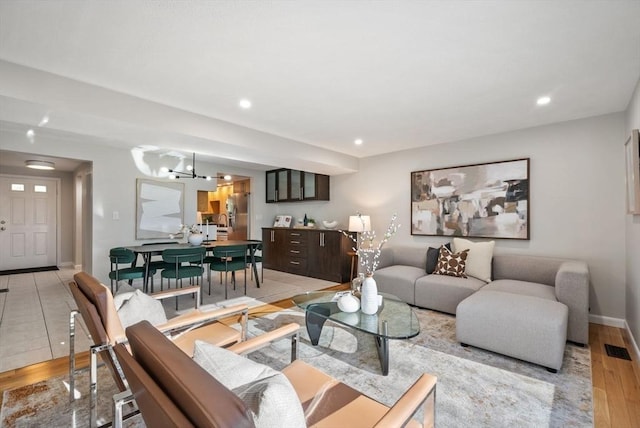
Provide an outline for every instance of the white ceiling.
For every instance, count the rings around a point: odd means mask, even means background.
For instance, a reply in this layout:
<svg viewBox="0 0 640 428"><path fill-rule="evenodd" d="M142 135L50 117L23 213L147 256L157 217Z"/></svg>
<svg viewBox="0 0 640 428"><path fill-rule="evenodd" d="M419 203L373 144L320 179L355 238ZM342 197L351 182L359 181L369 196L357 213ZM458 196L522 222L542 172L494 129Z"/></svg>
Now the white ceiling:
<svg viewBox="0 0 640 428"><path fill-rule="evenodd" d="M640 0L596 1L201 1L180 2L158 1L5 1L0 1L0 59L242 126L359 158L383 153L625 110L640 74ZM27 123L28 112L10 106L6 97L2 120ZM548 94L553 100L547 107L536 106L535 99ZM250 111L238 108L238 100L247 97L254 103ZM128 139L124 127L116 135L125 145ZM92 127L85 121L81 133L92 135ZM95 135L102 135L104 123L95 126ZM362 146L353 145L356 137L365 140Z"/></svg>

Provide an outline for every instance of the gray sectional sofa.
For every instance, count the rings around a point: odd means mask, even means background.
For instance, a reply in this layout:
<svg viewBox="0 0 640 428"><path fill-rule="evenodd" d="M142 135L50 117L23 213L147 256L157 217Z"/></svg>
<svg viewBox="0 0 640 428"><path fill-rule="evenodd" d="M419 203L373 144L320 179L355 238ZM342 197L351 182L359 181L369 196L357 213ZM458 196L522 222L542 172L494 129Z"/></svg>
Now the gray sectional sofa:
<svg viewBox="0 0 640 428"><path fill-rule="evenodd" d="M466 345L471 345L542 365L553 371L560 369L566 340L582 344L588 344L589 273L587 264L583 261L509 254L494 254L492 262L492 281L488 283L474 277L463 278L426 273L427 248L398 246L383 248L380 257L380 264L374 275L379 291L392 294L413 305L456 315L456 331L458 341Z"/></svg>

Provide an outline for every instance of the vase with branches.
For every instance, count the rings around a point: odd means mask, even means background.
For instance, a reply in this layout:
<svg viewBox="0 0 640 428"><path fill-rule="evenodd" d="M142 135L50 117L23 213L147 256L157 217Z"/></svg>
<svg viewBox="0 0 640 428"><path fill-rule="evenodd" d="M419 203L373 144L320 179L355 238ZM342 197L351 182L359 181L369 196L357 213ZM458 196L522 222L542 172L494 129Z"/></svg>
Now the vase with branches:
<svg viewBox="0 0 640 428"><path fill-rule="evenodd" d="M382 248L397 231L400 225L396 223L398 215L394 213L386 231L380 240L376 242L376 234L375 230L364 231L354 236L344 231L341 232L355 243L353 250L356 254L360 265L366 276L362 283L361 302L361 309L363 313L372 315L376 313L378 308L378 297L377 286L373 278L373 274L377 268L380 262L380 256ZM363 223L364 230L364 220L359 212L358 215Z"/></svg>

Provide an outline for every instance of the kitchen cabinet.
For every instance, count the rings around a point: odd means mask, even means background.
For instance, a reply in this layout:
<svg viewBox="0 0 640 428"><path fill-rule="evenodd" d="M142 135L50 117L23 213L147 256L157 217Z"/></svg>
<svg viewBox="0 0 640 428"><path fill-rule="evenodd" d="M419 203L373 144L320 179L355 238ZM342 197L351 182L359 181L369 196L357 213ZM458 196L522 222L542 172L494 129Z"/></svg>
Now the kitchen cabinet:
<svg viewBox="0 0 640 428"><path fill-rule="evenodd" d="M348 253L353 245L351 240L339 231L329 230L275 228L263 228L263 262L265 268L342 283L350 281L350 267L351 259Z"/></svg>
<svg viewBox="0 0 640 428"><path fill-rule="evenodd" d="M296 202L314 200L325 200L330 200L329 187L330 180L328 175L317 174L305 171L285 169L266 171L266 203L285 202Z"/></svg>

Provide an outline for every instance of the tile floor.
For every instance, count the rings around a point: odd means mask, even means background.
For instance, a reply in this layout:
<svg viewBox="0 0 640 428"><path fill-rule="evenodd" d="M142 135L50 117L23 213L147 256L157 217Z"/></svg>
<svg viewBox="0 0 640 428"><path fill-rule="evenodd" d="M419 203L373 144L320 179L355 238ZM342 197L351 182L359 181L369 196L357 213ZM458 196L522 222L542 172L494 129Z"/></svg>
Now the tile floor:
<svg viewBox="0 0 640 428"><path fill-rule="evenodd" d="M0 276L0 290L9 288L9 292L0 292L0 373L13 369L68 355L68 334L69 312L76 307L68 286L75 272L72 268L55 271ZM254 281L247 276L247 299L244 295L244 275L239 271L235 291L229 275L228 300L235 301L247 301L254 304L273 302L302 292L329 287L336 283L265 269L261 287L257 288ZM224 287L220 282L220 276L214 273L211 284L211 295L208 294L208 284L206 280L203 288L204 304L218 304L224 300ZM80 321L80 328L76 329L76 351L87 350L91 343L84 324ZM193 300L187 296L179 299L179 311L193 307ZM165 303L166 316L171 317L175 312L175 300L171 299ZM159 275L156 275L156 291L160 283ZM135 281L133 285L141 289L141 281Z"/></svg>

